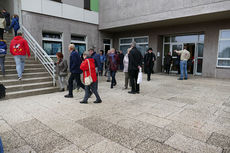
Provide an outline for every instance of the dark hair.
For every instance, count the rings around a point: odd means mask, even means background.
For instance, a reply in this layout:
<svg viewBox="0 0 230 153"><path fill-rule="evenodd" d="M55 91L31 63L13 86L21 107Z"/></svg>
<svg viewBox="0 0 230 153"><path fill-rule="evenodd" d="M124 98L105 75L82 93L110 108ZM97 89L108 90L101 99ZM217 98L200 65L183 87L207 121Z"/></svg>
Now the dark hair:
<svg viewBox="0 0 230 153"><path fill-rule="evenodd" d="M91 48L87 51L93 51L94 53L94 49L92 48Z"/></svg>
<svg viewBox="0 0 230 153"><path fill-rule="evenodd" d="M99 51L103 53L101 54L104 54L104 51L102 50Z"/></svg>
<svg viewBox="0 0 230 153"><path fill-rule="evenodd" d="M14 13L13 18L19 18L19 17L16 13L15 15Z"/></svg>
<svg viewBox="0 0 230 153"><path fill-rule="evenodd" d="M22 34L23 33L19 32L18 31L17 36L22 36Z"/></svg>
<svg viewBox="0 0 230 153"><path fill-rule="evenodd" d="M146 51L153 50L152 48L148 48L148 50Z"/></svg>
<svg viewBox="0 0 230 153"><path fill-rule="evenodd" d="M187 49L187 45L184 45L184 49Z"/></svg>
<svg viewBox="0 0 230 153"><path fill-rule="evenodd" d="M63 54L61 52L57 52L56 54L59 58L63 59Z"/></svg>

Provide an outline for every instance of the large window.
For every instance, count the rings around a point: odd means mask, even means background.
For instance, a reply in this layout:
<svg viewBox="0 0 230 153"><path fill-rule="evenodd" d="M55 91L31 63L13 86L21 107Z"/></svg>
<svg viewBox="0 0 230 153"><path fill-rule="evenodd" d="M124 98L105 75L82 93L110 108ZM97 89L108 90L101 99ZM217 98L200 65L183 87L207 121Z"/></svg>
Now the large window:
<svg viewBox="0 0 230 153"><path fill-rule="evenodd" d="M122 50L125 55L127 53L127 49L130 48L131 43L134 41L136 42L138 50L140 50L140 51L142 54L143 57L148 48L148 37L146 36L142 37L138 37L124 38L120 38L120 50Z"/></svg>
<svg viewBox="0 0 230 153"><path fill-rule="evenodd" d="M71 38L71 43L75 45L75 48L79 53L81 56L83 52L86 51L87 45L86 37L84 36L80 36L72 35Z"/></svg>
<svg viewBox="0 0 230 153"><path fill-rule="evenodd" d="M61 34L47 33L43 33L43 48L47 53L50 57L56 57L56 53L58 52L62 52L62 41Z"/></svg>
<svg viewBox="0 0 230 153"><path fill-rule="evenodd" d="M217 66L220 67L226 67L230 68L230 30L221 30L220 33L219 40L218 55Z"/></svg>

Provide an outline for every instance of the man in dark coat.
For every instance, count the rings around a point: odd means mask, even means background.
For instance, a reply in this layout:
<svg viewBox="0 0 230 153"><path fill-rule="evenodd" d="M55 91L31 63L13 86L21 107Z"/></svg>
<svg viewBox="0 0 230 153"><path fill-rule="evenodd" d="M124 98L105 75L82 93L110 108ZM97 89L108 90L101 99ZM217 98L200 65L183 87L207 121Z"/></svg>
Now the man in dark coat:
<svg viewBox="0 0 230 153"><path fill-rule="evenodd" d="M9 30L10 22L10 13L8 13L6 9L3 9L2 11L2 15L3 15L6 21L6 25L5 30L9 31L7 30Z"/></svg>
<svg viewBox="0 0 230 153"><path fill-rule="evenodd" d="M146 52L144 59L145 71L147 74L147 80L150 81L151 73L153 72L154 62L156 59L156 57L154 53L153 52L152 48L150 48L147 50L147 54Z"/></svg>
<svg viewBox="0 0 230 153"><path fill-rule="evenodd" d="M168 55L165 56L165 65L166 73L168 73L169 75L170 70L170 66L172 62L172 59L171 52L168 52Z"/></svg>
<svg viewBox="0 0 230 153"><path fill-rule="evenodd" d="M132 87L131 91L130 91L127 93L134 94L139 93L140 91L139 83L138 85L137 82L138 74L140 67L141 69L142 63L142 56L140 52L136 47L136 42L132 42L131 47L132 48L128 56L129 56L129 60L128 71L130 78L131 85Z"/></svg>
<svg viewBox="0 0 230 153"><path fill-rule="evenodd" d="M102 71L101 63L100 59L100 55L95 52L93 48L91 48L88 50L90 55L91 55L91 58L93 58L95 62L96 72L96 73L98 77L98 73Z"/></svg>
<svg viewBox="0 0 230 153"><path fill-rule="evenodd" d="M69 94L64 96L67 98L72 98L73 96L73 82L75 79L77 83L77 87L78 86L82 88L85 89L85 87L83 83L82 83L80 79L80 75L82 72L81 68L80 70L81 61L82 63L80 56L76 50L75 52L75 48L74 44L70 44L69 46L70 56L70 70L71 74L68 81L69 85Z"/></svg>

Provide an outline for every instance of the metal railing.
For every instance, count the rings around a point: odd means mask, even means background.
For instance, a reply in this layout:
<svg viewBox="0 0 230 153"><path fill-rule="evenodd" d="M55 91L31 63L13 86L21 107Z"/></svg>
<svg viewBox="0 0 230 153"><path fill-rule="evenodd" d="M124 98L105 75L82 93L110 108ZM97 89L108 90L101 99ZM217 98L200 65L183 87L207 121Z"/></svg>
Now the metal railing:
<svg viewBox="0 0 230 153"><path fill-rule="evenodd" d="M55 66L54 62L50 57L44 50L37 42L24 26L20 26L22 27L22 32L23 30L24 37L28 42L30 49L33 51L35 58L36 61L38 59L42 64L51 76L53 80L53 86L57 85L56 84L55 71Z"/></svg>

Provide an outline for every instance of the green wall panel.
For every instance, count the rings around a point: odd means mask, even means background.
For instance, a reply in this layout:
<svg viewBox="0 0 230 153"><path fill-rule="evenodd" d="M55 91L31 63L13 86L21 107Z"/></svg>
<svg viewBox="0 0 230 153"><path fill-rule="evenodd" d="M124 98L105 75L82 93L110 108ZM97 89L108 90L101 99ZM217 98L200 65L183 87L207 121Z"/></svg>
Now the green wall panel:
<svg viewBox="0 0 230 153"><path fill-rule="evenodd" d="M90 8L93 12L94 11L98 12L99 10L99 0L90 0Z"/></svg>

